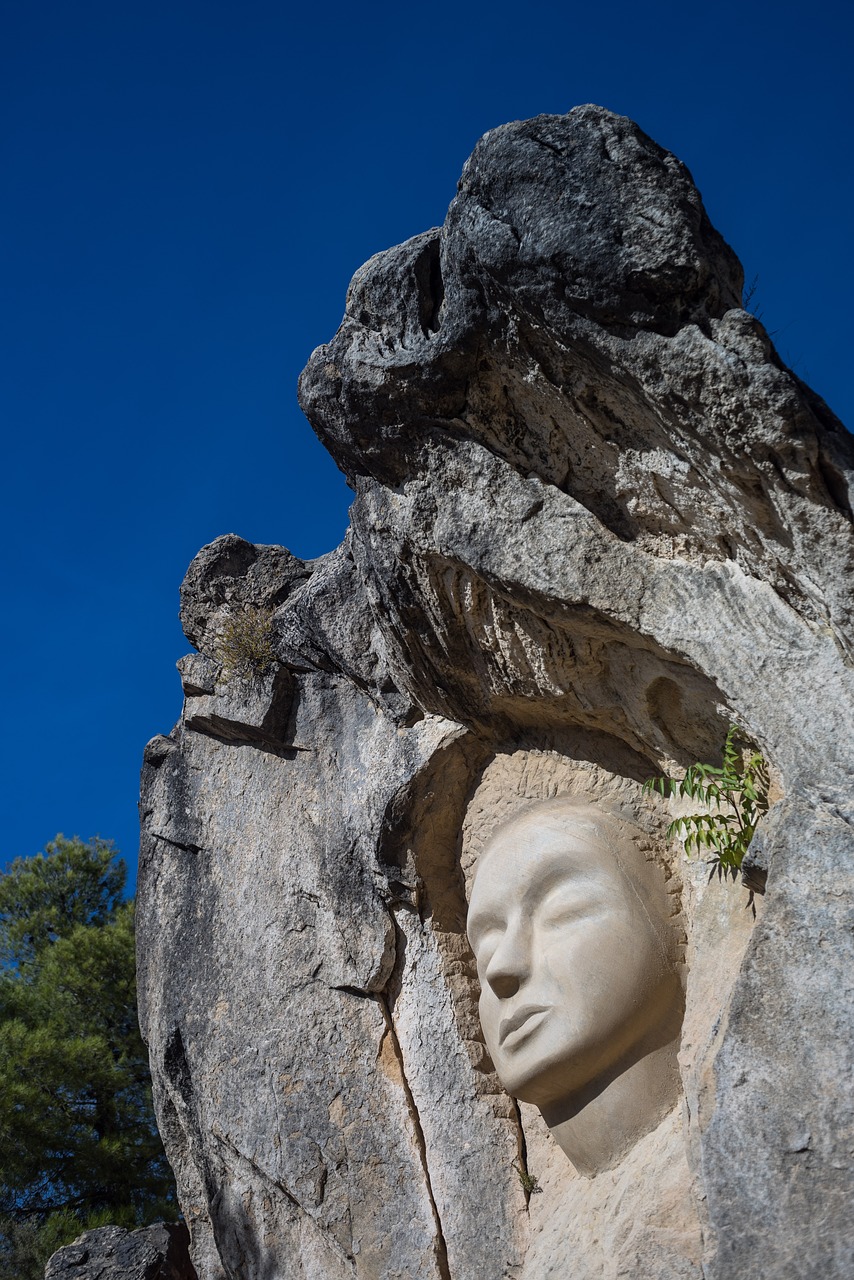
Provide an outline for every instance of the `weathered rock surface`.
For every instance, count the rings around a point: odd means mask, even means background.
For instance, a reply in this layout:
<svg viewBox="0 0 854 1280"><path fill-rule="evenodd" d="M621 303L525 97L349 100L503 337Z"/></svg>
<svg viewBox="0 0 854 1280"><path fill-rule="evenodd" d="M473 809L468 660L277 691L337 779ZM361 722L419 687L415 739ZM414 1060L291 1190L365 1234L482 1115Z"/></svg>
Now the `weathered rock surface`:
<svg viewBox="0 0 854 1280"><path fill-rule="evenodd" d="M112 1226L86 1231L77 1240L53 1254L46 1267L45 1280L198 1280L189 1255L189 1234L184 1224L157 1223L134 1231Z"/></svg>
<svg viewBox="0 0 854 1280"><path fill-rule="evenodd" d="M374 258L353 278L340 331L312 355L299 387L304 410L356 491L345 543L312 564L229 535L199 553L181 591L185 632L201 654L181 661L186 714L172 733L149 743L143 777L139 917L141 1016L150 1047L159 1121L177 1176L199 1276L310 1280L660 1277L848 1277L854 1270L850 1215L854 1142L851 901L854 858L852 440L820 399L783 366L759 320L740 308L741 266L709 222L687 170L628 121L594 106L493 129L468 161L444 226ZM466 880L497 808L566 793L618 794L640 810L643 779L717 754L731 719L744 726L771 762L778 802L766 819L753 859L768 875L754 922L740 885L706 884L705 868L668 851L686 933L681 1105L617 1167L591 1180L576 1174L533 1110L508 1099L491 1068L477 1020L477 979L465 934ZM254 679L225 678L218 646L224 621L248 609L269 611L277 664ZM517 1165L539 1177L540 1190L524 1192Z"/></svg>

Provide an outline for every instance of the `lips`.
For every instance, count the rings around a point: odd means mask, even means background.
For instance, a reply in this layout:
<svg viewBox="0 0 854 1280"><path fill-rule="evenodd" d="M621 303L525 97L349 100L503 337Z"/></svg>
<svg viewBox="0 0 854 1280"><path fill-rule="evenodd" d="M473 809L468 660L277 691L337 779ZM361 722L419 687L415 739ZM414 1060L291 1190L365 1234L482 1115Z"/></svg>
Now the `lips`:
<svg viewBox="0 0 854 1280"><path fill-rule="evenodd" d="M551 1006L525 1005L518 1009L511 1015L503 1019L499 1026L499 1045L503 1047L507 1041L512 1041L510 1046L523 1040L540 1025L543 1015L547 1013Z"/></svg>

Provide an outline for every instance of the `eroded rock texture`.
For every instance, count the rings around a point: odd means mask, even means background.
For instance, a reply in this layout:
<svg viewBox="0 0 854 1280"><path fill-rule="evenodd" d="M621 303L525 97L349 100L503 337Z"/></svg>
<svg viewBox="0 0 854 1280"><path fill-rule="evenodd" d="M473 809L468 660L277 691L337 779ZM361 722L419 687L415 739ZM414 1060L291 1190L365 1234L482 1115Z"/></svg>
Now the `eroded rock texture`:
<svg viewBox="0 0 854 1280"><path fill-rule="evenodd" d="M160 1120L202 1279L339 1280L654 1277L840 1277L852 1275L852 863L852 440L822 401L783 366L759 320L741 309L742 268L709 222L687 169L627 120L590 106L493 130L475 147L444 225L372 259L353 278L340 331L313 354L300 383L301 404L356 492L345 543L313 564L227 536L200 552L181 591L185 632L200 652L180 664L187 702L181 724L146 748L139 906L140 986ZM583 1179L555 1146L535 1110L507 1098L490 1066L477 1020L477 979L465 934L466 880L496 816L533 797L618 794L641 814L643 779L717 754L731 719L749 731L772 764L776 800L752 855L768 876L754 922L741 885L720 885L673 847L661 853L686 926L681 1105L615 1169ZM221 665L225 620L258 608L269 613L277 661L236 676ZM518 1166L538 1176L539 1190L524 1191Z"/></svg>
<svg viewBox="0 0 854 1280"><path fill-rule="evenodd" d="M78 1239L53 1254L46 1267L45 1280L198 1280L189 1255L189 1235L184 1223L168 1224L161 1222L131 1231L115 1226L99 1228L82 1233Z"/></svg>

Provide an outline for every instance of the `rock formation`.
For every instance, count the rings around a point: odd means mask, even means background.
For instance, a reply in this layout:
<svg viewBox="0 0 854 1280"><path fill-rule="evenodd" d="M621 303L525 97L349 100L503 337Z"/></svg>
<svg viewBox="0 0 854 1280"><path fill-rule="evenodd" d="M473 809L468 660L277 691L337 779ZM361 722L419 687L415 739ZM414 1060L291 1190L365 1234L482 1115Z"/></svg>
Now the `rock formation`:
<svg viewBox="0 0 854 1280"><path fill-rule="evenodd" d="M854 1141L851 1012L854 1004L852 714L852 440L824 403L782 364L759 319L741 308L742 268L709 221L688 171L626 119L589 106L491 130L468 160L444 225L373 258L353 278L340 331L313 354L299 384L302 407L356 493L343 545L310 564L228 534L199 553L182 588L182 621L196 653L179 663L186 699L181 723L145 749L139 905L141 1018L151 1052L157 1111L202 1280L486 1280L848 1277L854 1272L850 1211ZM613 1167L588 1178L571 1166L533 1107L507 1096L494 1072L477 1016L478 980L465 930L468 885L490 833L527 803L565 797L624 806L647 829L680 922L684 992L678 1105ZM644 779L717 757L730 721L739 723L771 762L775 801L749 852L755 884L768 877L754 917L741 884L721 883L661 836L661 816L639 790ZM225 640L251 620L237 659Z"/></svg>
<svg viewBox="0 0 854 1280"><path fill-rule="evenodd" d="M161 1222L131 1231L115 1226L99 1228L82 1233L78 1239L54 1253L47 1264L44 1280L198 1280L188 1254L189 1235L185 1224L167 1224Z"/></svg>

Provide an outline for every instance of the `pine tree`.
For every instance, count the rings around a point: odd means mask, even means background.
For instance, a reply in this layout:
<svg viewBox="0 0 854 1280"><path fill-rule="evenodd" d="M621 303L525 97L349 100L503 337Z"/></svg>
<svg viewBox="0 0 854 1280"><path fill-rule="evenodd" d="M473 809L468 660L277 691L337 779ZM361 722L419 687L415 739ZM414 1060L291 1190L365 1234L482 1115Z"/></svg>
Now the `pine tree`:
<svg viewBox="0 0 854 1280"><path fill-rule="evenodd" d="M40 856L16 860L0 879L0 1280L41 1276L48 1253L89 1227L111 1223L129 1227L176 1215L173 1181L156 1128L151 1104L148 1060L137 1022L132 902L122 900L126 871L108 842L67 840L59 835Z"/></svg>

